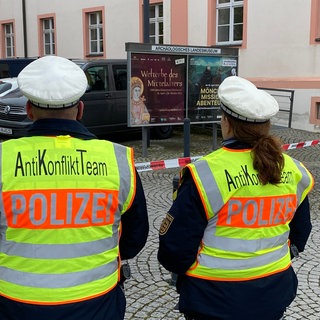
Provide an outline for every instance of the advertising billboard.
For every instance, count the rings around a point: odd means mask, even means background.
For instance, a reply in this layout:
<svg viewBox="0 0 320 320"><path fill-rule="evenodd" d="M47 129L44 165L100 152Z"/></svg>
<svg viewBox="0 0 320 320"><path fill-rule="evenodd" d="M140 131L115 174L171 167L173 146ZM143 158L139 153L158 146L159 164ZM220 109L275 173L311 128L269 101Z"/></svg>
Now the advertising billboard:
<svg viewBox="0 0 320 320"><path fill-rule="evenodd" d="M220 121L220 103L217 93L219 85L225 77L237 74L238 62L238 50L229 48L194 47L188 46L154 45L147 44L127 43L126 48L128 55L128 78L130 82L128 100L128 126L148 126L172 124L183 124L187 117L191 123L211 123Z"/></svg>

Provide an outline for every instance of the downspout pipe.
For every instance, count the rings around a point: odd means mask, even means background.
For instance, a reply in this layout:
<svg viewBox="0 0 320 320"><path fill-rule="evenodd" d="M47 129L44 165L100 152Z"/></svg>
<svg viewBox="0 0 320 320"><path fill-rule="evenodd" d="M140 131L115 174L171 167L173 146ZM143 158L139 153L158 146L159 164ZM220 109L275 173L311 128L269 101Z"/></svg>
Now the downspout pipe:
<svg viewBox="0 0 320 320"><path fill-rule="evenodd" d="M24 52L24 57L27 58L28 56L27 38L27 33L26 16L26 0L22 0L22 8L23 26L23 34Z"/></svg>
<svg viewBox="0 0 320 320"><path fill-rule="evenodd" d="M143 26L144 43L149 43L149 0L144 0L143 5L143 10L144 14L143 15Z"/></svg>
<svg viewBox="0 0 320 320"><path fill-rule="evenodd" d="M149 37L149 0L144 0L143 3L143 41L144 43L148 43L150 42ZM143 152L143 156L146 157L147 155L147 147L150 147L150 128L148 127L143 126L142 129Z"/></svg>

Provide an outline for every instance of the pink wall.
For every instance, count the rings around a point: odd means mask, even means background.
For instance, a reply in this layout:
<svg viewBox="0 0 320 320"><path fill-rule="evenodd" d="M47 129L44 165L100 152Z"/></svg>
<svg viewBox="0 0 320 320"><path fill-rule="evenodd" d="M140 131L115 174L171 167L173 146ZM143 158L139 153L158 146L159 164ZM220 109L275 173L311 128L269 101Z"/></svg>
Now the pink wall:
<svg viewBox="0 0 320 320"><path fill-rule="evenodd" d="M248 78L248 80L252 81L255 85L260 87L277 88L281 88L302 89L319 89L320 87L320 77L316 78L291 78L293 77L287 78L266 78L260 77L262 78Z"/></svg>
<svg viewBox="0 0 320 320"><path fill-rule="evenodd" d="M171 1L171 44L187 45L188 43L188 0L175 0Z"/></svg>
<svg viewBox="0 0 320 320"><path fill-rule="evenodd" d="M316 125L320 125L320 119L318 117L318 113L317 115L318 109L318 105L320 105L320 97L311 97L310 115L309 118L310 123Z"/></svg>
<svg viewBox="0 0 320 320"><path fill-rule="evenodd" d="M312 0L311 5L311 14L310 33L310 44L319 44L319 42L315 41L316 38L320 38L320 0Z"/></svg>

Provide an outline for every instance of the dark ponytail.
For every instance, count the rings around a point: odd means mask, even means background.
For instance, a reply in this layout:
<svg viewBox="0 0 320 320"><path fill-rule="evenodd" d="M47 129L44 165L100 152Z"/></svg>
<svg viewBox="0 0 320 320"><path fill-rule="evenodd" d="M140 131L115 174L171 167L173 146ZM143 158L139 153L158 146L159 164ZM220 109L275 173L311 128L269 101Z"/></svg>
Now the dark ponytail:
<svg viewBox="0 0 320 320"><path fill-rule="evenodd" d="M249 144L252 148L253 167L258 171L258 175L261 183L264 185L268 183L277 184L281 182L281 175L284 165L284 157L283 157L281 141L275 137L269 134L270 128L270 121L263 123L250 123L237 120L228 116L228 119L233 129L235 138L240 141Z"/></svg>

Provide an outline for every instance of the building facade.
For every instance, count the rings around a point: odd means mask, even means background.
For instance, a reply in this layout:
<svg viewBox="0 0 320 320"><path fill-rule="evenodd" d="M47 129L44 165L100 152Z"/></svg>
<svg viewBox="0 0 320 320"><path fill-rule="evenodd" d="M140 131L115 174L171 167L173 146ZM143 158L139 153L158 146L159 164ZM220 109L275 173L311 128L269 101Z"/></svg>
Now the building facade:
<svg viewBox="0 0 320 320"><path fill-rule="evenodd" d="M0 58L15 57L35 57L51 54L72 58L126 58L125 42L144 42L146 38L144 14L144 5L148 5L149 26L147 37L151 43L198 46L223 47L235 47L239 49L239 60L238 75L253 81L258 87L294 90L292 128L320 132L320 0L150 0L70 0L62 2L61 0L0 0Z"/></svg>

